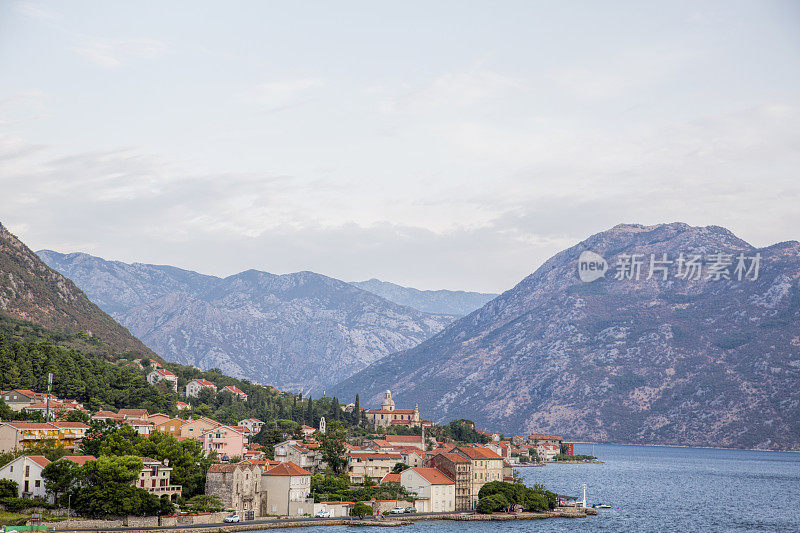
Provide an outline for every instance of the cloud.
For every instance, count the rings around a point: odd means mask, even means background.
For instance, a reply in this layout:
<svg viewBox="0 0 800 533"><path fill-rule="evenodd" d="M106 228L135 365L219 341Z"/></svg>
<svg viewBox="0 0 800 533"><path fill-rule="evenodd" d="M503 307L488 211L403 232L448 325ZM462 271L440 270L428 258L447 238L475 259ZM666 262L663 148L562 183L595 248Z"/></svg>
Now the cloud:
<svg viewBox="0 0 800 533"><path fill-rule="evenodd" d="M15 3L16 11L27 17L51 22L60 18L60 15L54 11L46 8L37 2L29 1L19 1Z"/></svg>
<svg viewBox="0 0 800 533"><path fill-rule="evenodd" d="M523 89L524 85L519 80L485 68L477 68L468 71L444 73L435 77L426 84L412 85L406 84L398 87L386 86L374 86L369 88L367 92L378 97L378 109L385 113L426 113L443 108L456 108L473 106L495 98L499 98L511 91Z"/></svg>
<svg viewBox="0 0 800 533"><path fill-rule="evenodd" d="M145 59L157 57L165 51L166 47L165 42L153 39L142 38L124 40L116 39L91 39L74 48L75 51L96 65L106 68L117 68L134 59Z"/></svg>
<svg viewBox="0 0 800 533"><path fill-rule="evenodd" d="M240 93L240 99L247 103L269 108L280 108L295 103L307 97L308 92L312 89L322 87L324 84L323 80L315 78L301 78L295 79L266 82L252 87Z"/></svg>

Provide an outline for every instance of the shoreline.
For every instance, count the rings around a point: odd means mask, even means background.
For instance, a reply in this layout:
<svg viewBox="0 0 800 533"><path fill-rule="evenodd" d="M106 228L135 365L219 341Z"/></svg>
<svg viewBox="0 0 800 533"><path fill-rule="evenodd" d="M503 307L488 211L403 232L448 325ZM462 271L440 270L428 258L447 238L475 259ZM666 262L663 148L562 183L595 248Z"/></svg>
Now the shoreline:
<svg viewBox="0 0 800 533"><path fill-rule="evenodd" d="M630 446L653 447L676 448L687 448L702 449L719 450L742 451L762 452L781 453L800 453L800 449L788 450L782 450L755 448L745 448L723 447L692 445L668 444L655 444L633 443L594 442L586 441L574 441L573 444L590 445Z"/></svg>
<svg viewBox="0 0 800 533"><path fill-rule="evenodd" d="M376 520L372 518L365 519L347 518L318 519L304 518L280 519L268 519L232 524L200 524L193 526L128 527L88 528L69 527L63 522L51 522L45 524L48 531L66 531L93 533L109 533L147 531L158 531L172 533L231 533L235 532L304 527L317 527L344 525L359 527L399 527L412 524L417 521L463 521L468 522L489 521L540 520L554 518L585 518L598 515L598 510L590 508L584 509L573 507L559 507L551 511L531 513L497 513L486 515L465 512L409 516Z"/></svg>

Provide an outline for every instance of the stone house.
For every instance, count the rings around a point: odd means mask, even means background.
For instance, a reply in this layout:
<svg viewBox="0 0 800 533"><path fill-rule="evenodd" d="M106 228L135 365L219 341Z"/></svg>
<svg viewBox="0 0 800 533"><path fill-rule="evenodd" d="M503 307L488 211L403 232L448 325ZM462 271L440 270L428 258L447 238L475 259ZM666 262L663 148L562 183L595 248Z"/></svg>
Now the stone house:
<svg viewBox="0 0 800 533"><path fill-rule="evenodd" d="M243 461L235 464L212 464L207 473L205 489L205 494L218 496L225 507L235 510L243 515L248 511L253 511L255 516L262 516L266 514L266 492L261 491L261 477L262 469L259 465Z"/></svg>
<svg viewBox="0 0 800 533"><path fill-rule="evenodd" d="M472 508L477 504L479 490L485 484L492 481L503 481L503 458L494 452L487 448L479 446L464 446L454 448L452 452L470 460L471 466L470 491L470 496Z"/></svg>
<svg viewBox="0 0 800 533"><path fill-rule="evenodd" d="M282 463L291 462L305 469L315 472L320 469L323 462L321 452L317 446L312 447L308 444L294 439L290 439L274 445L273 450L274 459Z"/></svg>
<svg viewBox="0 0 800 533"><path fill-rule="evenodd" d="M426 459L426 465L433 467L443 472L450 478L454 480L455 504L455 511L469 511L473 509L472 499L471 495L472 479L471 461L467 458L459 454L450 452L441 452L433 455Z"/></svg>

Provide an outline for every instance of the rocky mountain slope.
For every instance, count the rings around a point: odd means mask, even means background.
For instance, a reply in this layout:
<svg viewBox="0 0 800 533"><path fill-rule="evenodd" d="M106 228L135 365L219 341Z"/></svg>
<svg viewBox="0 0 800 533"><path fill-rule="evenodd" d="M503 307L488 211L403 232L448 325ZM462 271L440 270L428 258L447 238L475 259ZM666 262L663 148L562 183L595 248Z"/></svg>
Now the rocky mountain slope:
<svg viewBox="0 0 800 533"><path fill-rule="evenodd" d="M390 353L410 348L439 331L453 320L451 316L433 315L395 304L344 282L311 272L278 275L252 270L224 278L204 275L172 267L110 261L80 253L64 254L45 250L38 252L43 260L75 281L96 302L126 326L158 354L168 360L197 366L203 369L218 368L230 375L268 383L289 390L317 393Z"/></svg>
<svg viewBox="0 0 800 533"><path fill-rule="evenodd" d="M629 443L662 443L800 450L800 242L790 241L757 250L722 227L693 227L677 223L654 226L622 225L595 235L550 259L518 285L415 348L387 357L348 379L333 390L344 398L361 392L362 406L377 402L381 390L391 389L399 406L419 403L424 416L437 420L468 417L481 426L508 433L553 432L573 439ZM583 254L586 280L603 273L602 257L607 261L607 271L593 282L582 282L578 271L579 258L586 250L600 255ZM649 280L651 254L674 263L658 264ZM642 261L639 278L629 266ZM694 268L701 256L699 280ZM758 273L754 268L756 254L760 254ZM733 257L714 256L721 251Z"/></svg>
<svg viewBox="0 0 800 533"><path fill-rule="evenodd" d="M69 279L49 267L21 241L0 224L0 314L7 318L30 322L48 329L68 334L81 334L107 345L109 352L154 356L152 352L126 329L90 301L84 293Z"/></svg>
<svg viewBox="0 0 800 533"><path fill-rule="evenodd" d="M350 283L359 288L373 293L395 303L414 308L429 313L451 315L459 317L464 316L481 307L497 296L497 294L446 290L421 290L386 282L374 278L366 281Z"/></svg>

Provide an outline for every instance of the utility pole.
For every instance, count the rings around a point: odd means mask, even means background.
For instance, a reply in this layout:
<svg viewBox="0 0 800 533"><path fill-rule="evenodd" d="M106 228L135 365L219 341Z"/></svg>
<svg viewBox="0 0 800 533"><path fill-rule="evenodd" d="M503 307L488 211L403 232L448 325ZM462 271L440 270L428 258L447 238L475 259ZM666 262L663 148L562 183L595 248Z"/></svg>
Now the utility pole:
<svg viewBox="0 0 800 533"><path fill-rule="evenodd" d="M48 422L50 419L50 398L52 387L53 377L53 373L48 373L48 381L47 392L46 405L45 422Z"/></svg>

